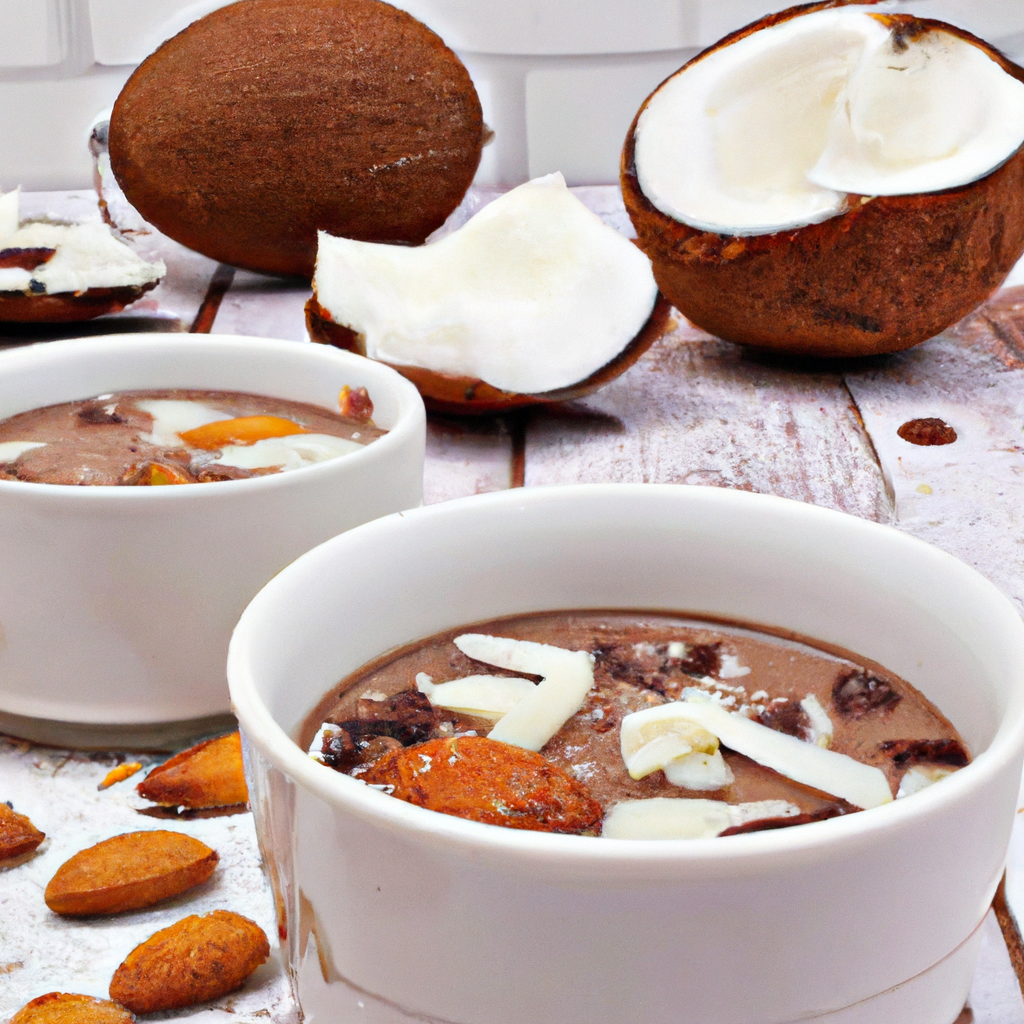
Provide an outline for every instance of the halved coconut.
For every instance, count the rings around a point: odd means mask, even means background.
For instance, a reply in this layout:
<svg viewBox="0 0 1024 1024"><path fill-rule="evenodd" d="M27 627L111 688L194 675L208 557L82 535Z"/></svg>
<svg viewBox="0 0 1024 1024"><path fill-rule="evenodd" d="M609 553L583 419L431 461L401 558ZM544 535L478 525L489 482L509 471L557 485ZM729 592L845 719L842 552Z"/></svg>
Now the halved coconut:
<svg viewBox="0 0 1024 1024"><path fill-rule="evenodd" d="M886 13L870 4L826 2L784 11L727 37L683 67L648 98L630 128L623 151L622 184L626 205L663 293L694 323L726 340L818 356L848 356L894 351L919 343L959 320L997 288L1024 250L1024 71L970 33L939 22Z"/></svg>
<svg viewBox="0 0 1024 1024"><path fill-rule="evenodd" d="M117 238L108 226L99 222L70 224L41 221L20 222L18 190L0 196L0 322L68 322L86 320L124 308L156 285L167 270L161 261L151 264L140 258L127 244Z"/></svg>
<svg viewBox="0 0 1024 1024"><path fill-rule="evenodd" d="M514 406L570 398L592 391L631 365L666 328L669 306L659 297L649 261L640 249L593 214L569 191L558 173L519 186L485 207L462 228L433 243L415 248L366 243L321 233L312 299L306 309L311 337L388 363L416 384L432 409L457 412L490 412Z"/></svg>

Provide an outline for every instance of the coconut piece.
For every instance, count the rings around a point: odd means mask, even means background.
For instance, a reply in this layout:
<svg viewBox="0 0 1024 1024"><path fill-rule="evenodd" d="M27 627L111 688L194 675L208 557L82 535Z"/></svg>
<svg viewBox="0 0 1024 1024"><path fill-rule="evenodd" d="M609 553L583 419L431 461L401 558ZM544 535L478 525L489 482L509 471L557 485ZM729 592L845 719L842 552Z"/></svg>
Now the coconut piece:
<svg viewBox="0 0 1024 1024"><path fill-rule="evenodd" d="M535 689L536 684L524 678L486 675L472 675L437 684L424 672L416 675L417 690L427 696L432 705L461 713L497 721Z"/></svg>
<svg viewBox="0 0 1024 1024"><path fill-rule="evenodd" d="M590 390L629 366L658 335L665 322L649 260L632 243L589 211L569 190L557 172L522 185L489 204L460 229L427 246L415 248L371 244L321 233L310 318L311 335L392 365L416 383L426 397L458 407L458 411L560 398ZM349 334L320 330L325 319Z"/></svg>
<svg viewBox="0 0 1024 1024"><path fill-rule="evenodd" d="M476 171L486 131L477 94L463 64L435 33L405 12L378 0L250 0L225 6L196 21L149 56L131 76L114 105L109 124L109 155L112 172L133 207L166 235L216 260L267 273L313 275L317 228L354 238L417 244L440 226L461 200Z"/></svg>
<svg viewBox="0 0 1024 1024"><path fill-rule="evenodd" d="M838 753L774 730L738 714L728 712L710 699L678 701L650 708L624 716L621 729L624 735L664 729L667 723L684 723L698 726L717 737L725 746L798 782L843 799L860 808L876 807L893 799L885 774L879 769Z"/></svg>
<svg viewBox="0 0 1024 1024"><path fill-rule="evenodd" d="M88 319L124 308L156 285L167 270L162 261L147 263L103 223L68 224L45 221L19 222L19 189L0 196L0 322L62 322Z"/></svg>
<svg viewBox="0 0 1024 1024"><path fill-rule="evenodd" d="M1024 250L1024 72L975 36L942 23L879 12L871 6L818 4L773 15L719 42L671 77L645 102L626 138L622 179L626 205L663 293L694 323L730 341L817 355L859 355L907 348L937 333L966 314L999 285Z"/></svg>
<svg viewBox="0 0 1024 1024"><path fill-rule="evenodd" d="M792 817L799 814L799 808L785 800L766 800L736 804L704 799L684 799L659 797L641 800L623 801L613 806L604 817L601 836L617 839L688 839L711 838L730 828L765 819Z"/></svg>
<svg viewBox="0 0 1024 1024"><path fill-rule="evenodd" d="M469 657L503 669L542 676L541 682L504 715L488 735L490 739L537 751L581 708L593 683L593 658L588 652L572 651L546 644L478 634L463 634L453 639L457 648Z"/></svg>

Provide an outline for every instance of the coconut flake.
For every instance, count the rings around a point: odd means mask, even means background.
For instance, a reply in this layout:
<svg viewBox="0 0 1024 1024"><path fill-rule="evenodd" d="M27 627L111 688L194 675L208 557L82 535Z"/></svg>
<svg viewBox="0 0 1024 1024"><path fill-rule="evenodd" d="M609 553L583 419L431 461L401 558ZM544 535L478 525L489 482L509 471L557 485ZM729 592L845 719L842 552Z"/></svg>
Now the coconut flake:
<svg viewBox="0 0 1024 1024"><path fill-rule="evenodd" d="M814 694L809 694L800 702L800 706L808 716L810 727L809 741L825 749L831 746L834 734L833 723Z"/></svg>
<svg viewBox="0 0 1024 1024"><path fill-rule="evenodd" d="M318 302L337 321L364 337L367 356L387 362L482 380L505 391L539 393L578 384L615 358L638 334L653 310L657 292L649 260L638 248L592 213L568 190L560 173L522 184L486 206L462 228L426 246L412 247L376 244L320 234L314 286Z"/></svg>
<svg viewBox="0 0 1024 1024"><path fill-rule="evenodd" d="M492 739L537 751L581 708L593 683L593 657L586 652L571 651L551 645L479 634L462 634L453 641L460 651L473 659L507 670L542 676L541 682L528 694L506 713L487 736Z"/></svg>
<svg viewBox="0 0 1024 1024"><path fill-rule="evenodd" d="M647 729L663 722L677 721L695 724L713 734L726 746L796 781L839 797L861 808L873 807L892 801L892 795L885 775L880 769L867 765L852 758L771 729L755 721L727 711L705 697L701 700L692 699L670 703L636 712L623 718L622 729Z"/></svg>
<svg viewBox="0 0 1024 1024"><path fill-rule="evenodd" d="M152 415L153 423L150 432L140 434L142 440L155 445L165 447L180 447L184 444L179 434L211 423L233 418L233 414L224 412L198 401L174 399L142 399L135 402L135 407Z"/></svg>
<svg viewBox="0 0 1024 1024"><path fill-rule="evenodd" d="M503 677L488 675L472 675L437 684L425 673L418 673L416 677L417 690L427 696L432 705L454 711L497 721L536 688L536 684L529 680L516 677Z"/></svg>
<svg viewBox="0 0 1024 1024"><path fill-rule="evenodd" d="M939 766L915 766L908 770L901 779L896 798L899 799L911 795L931 786L952 774L956 769Z"/></svg>
<svg viewBox="0 0 1024 1024"><path fill-rule="evenodd" d="M225 445L218 458L212 460L212 464L222 465L246 469L275 468L289 470L339 457L360 450L363 446L357 442L327 434L306 433L263 439L247 445Z"/></svg>
<svg viewBox="0 0 1024 1024"><path fill-rule="evenodd" d="M5 442L0 442L0 464L13 462L19 458L24 452L37 448L46 446L44 442L18 441L9 441Z"/></svg>
<svg viewBox="0 0 1024 1024"><path fill-rule="evenodd" d="M623 801L613 806L605 816L602 828L602 836L616 839L687 839L712 838L728 828L758 820L793 816L800 813L798 807L784 800L764 800L731 805L722 801L699 799L659 798L641 800Z"/></svg>
<svg viewBox="0 0 1024 1024"><path fill-rule="evenodd" d="M719 748L712 753L695 752L672 760L663 766L663 770L666 780L671 784L681 788L698 791L707 791L718 790L732 784L735 780L733 773L724 759Z"/></svg>
<svg viewBox="0 0 1024 1024"><path fill-rule="evenodd" d="M117 238L105 223L62 224L41 221L19 224L19 190L0 196L0 248L54 249L55 253L46 263L31 272L9 267L0 275L0 290L27 291L30 281L40 285L46 294L86 291L91 288L137 287L159 280L166 272L165 264L159 260L151 264L142 259L124 242ZM18 275L11 275L10 270L19 270Z"/></svg>

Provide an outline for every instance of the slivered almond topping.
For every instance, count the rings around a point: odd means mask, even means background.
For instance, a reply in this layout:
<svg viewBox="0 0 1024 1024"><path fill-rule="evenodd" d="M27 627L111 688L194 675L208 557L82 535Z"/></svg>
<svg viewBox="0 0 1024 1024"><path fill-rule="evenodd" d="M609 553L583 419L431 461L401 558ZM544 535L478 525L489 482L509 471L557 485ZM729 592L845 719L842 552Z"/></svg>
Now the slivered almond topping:
<svg viewBox="0 0 1024 1024"><path fill-rule="evenodd" d="M268 415L255 415L215 421L180 433L181 439L191 446L205 450L218 450L230 445L249 445L265 439L309 433L307 429L287 418Z"/></svg>
<svg viewBox="0 0 1024 1024"><path fill-rule="evenodd" d="M110 985L110 997L137 1014L143 1014L189 1006L219 997L235 990L269 955L269 943L263 930L251 920L233 912L216 910L202 917L193 915L155 933L131 952L115 972Z"/></svg>
<svg viewBox="0 0 1024 1024"><path fill-rule="evenodd" d="M588 652L572 651L546 644L478 634L462 634L454 639L455 646L469 657L503 669L541 676L543 680L504 716L489 734L489 738L538 752L574 713L581 708L593 683L593 658Z"/></svg>
<svg viewBox="0 0 1024 1024"><path fill-rule="evenodd" d="M136 790L145 798L164 806L183 806L189 808L204 808L246 803L248 799L242 760L240 735L237 731L231 734L201 743L180 753L153 769Z"/></svg>
<svg viewBox="0 0 1024 1024"><path fill-rule="evenodd" d="M104 790L130 777L143 768L140 762L127 762L113 768L97 786L97 790Z"/></svg>
<svg viewBox="0 0 1024 1024"><path fill-rule="evenodd" d="M77 853L61 866L47 885L44 896L47 906L56 913L67 915L111 914L145 907L185 891L209 878L218 862L218 854L200 841L182 833L162 830L129 833L113 837Z"/></svg>

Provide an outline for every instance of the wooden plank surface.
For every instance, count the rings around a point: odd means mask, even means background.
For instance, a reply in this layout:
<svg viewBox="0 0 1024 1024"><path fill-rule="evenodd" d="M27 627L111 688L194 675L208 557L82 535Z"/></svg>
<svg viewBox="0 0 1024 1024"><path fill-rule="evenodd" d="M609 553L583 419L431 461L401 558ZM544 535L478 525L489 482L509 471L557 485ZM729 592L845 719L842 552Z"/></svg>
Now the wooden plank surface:
<svg viewBox="0 0 1024 1024"><path fill-rule="evenodd" d="M640 481L723 486L777 494L898 526L975 564L1024 607L1024 478L1024 289L1008 289L943 336L902 355L830 366L771 359L714 339L681 320L626 374L586 400L481 420L430 417L424 485L427 503L513 486L598 481ZM99 993L120 946L161 918L116 922L113 928L59 925L39 904L39 889L65 852L140 821L131 785L97 795L95 785L117 755L77 755L0 741L0 796L36 817L52 837L31 862L0 876L0 922L24 921L16 946L0 939L0 1021L44 988L74 987ZM48 338L129 330L189 330L205 309L204 330L306 340L302 311L309 287L224 268L135 223L130 236L147 258L158 255L169 264L166 282L127 311L86 324L43 329L0 328L0 346ZM211 906L230 902L273 928L268 891L260 873L250 816L173 823L174 827L221 842L233 874L216 876L199 897ZM1024 1006L996 927L989 921L972 998L974 1024L1024 1024ZM275 960L238 997L187 1016L191 1021L294 1024L296 1013ZM27 194L24 211L77 219L99 216L93 193ZM924 416L939 416L958 430L955 444L930 448L910 445L895 432L904 421ZM616 190L596 187L574 190L594 212L626 234L632 233ZM1024 825L1017 819L1008 886L1012 906L1024 912ZM499 193L495 189L473 191L441 232L451 231ZM211 305L208 298L218 282L225 292Z"/></svg>

